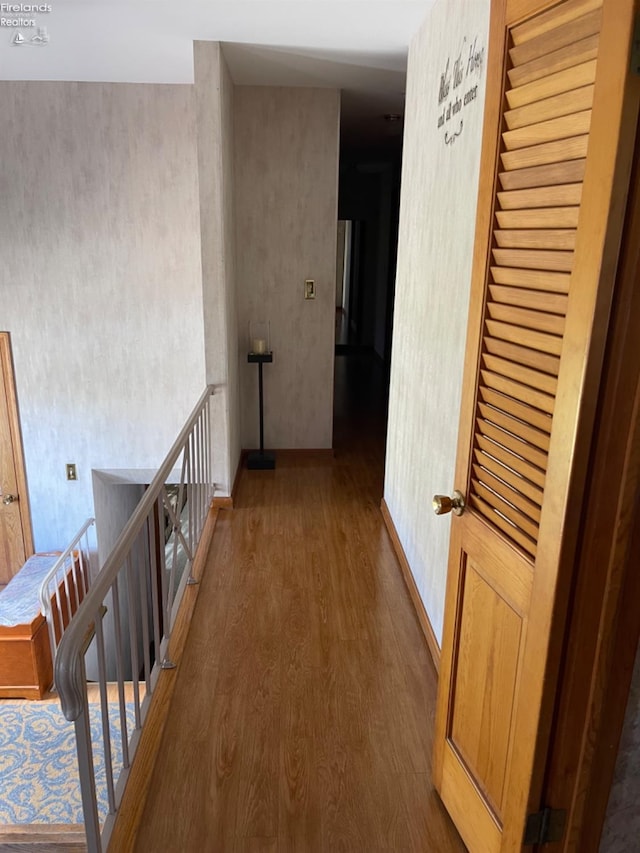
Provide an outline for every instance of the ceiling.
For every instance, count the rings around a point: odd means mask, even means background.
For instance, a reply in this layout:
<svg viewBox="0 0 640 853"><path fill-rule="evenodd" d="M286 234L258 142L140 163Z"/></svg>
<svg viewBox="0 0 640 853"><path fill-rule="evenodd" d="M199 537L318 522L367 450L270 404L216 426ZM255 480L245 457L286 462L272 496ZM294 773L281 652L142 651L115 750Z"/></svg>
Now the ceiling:
<svg viewBox="0 0 640 853"><path fill-rule="evenodd" d="M37 27L45 26L50 42L38 46L28 43L37 28L18 28L28 41L18 47L11 42L17 28L0 29L0 80L76 80L85 81L193 83L193 40L221 41L234 83L241 85L276 85L333 87L342 89L342 135L350 144L385 145L400 136L401 125L385 121L384 114L403 112L407 47L435 0L228 0L95 0L50 0L51 12L14 13L16 17L33 18ZM31 0L22 0L23 9Z"/></svg>

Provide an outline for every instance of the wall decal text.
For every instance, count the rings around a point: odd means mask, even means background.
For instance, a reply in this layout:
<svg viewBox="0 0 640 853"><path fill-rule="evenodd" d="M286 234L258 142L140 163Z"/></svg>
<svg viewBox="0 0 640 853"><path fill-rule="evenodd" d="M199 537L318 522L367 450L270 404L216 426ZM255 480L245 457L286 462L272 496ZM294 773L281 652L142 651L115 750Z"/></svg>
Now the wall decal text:
<svg viewBox="0 0 640 853"><path fill-rule="evenodd" d="M462 111L477 100L479 86L484 68L486 47L475 36L472 41L465 36L458 51L448 57L444 69L440 75L438 93L438 113L437 126L438 130L444 129L444 140L447 145L453 144L462 133L464 126ZM455 120L451 127L447 126L454 118Z"/></svg>

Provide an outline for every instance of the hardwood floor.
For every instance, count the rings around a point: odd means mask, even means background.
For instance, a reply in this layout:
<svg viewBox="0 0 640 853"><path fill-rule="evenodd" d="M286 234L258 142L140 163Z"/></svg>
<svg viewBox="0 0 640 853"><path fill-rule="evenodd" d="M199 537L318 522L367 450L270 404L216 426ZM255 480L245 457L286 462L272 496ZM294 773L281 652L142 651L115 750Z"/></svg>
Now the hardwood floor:
<svg viewBox="0 0 640 853"><path fill-rule="evenodd" d="M367 390L384 388L366 366L337 358L335 458L279 458L276 471L242 471L234 510L220 513L180 668L167 724L134 848L142 853L166 851L323 851L431 851L443 853L465 849L431 785L430 772L436 676L381 516L384 407L372 402ZM352 379L360 389L360 399L345 393Z"/></svg>

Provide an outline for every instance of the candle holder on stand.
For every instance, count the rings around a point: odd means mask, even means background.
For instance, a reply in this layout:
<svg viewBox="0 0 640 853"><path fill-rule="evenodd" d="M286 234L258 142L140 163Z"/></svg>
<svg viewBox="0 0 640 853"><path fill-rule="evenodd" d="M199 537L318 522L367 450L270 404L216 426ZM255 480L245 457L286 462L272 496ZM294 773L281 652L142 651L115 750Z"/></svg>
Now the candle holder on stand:
<svg viewBox="0 0 640 853"><path fill-rule="evenodd" d="M257 322L249 321L249 343L248 362L258 364L259 406L259 431L260 445L259 450L250 452L247 458L247 468L257 470L271 470L275 468L275 455L264 450L264 403L263 380L263 364L273 362L273 356L270 344L270 326L268 322L262 321Z"/></svg>

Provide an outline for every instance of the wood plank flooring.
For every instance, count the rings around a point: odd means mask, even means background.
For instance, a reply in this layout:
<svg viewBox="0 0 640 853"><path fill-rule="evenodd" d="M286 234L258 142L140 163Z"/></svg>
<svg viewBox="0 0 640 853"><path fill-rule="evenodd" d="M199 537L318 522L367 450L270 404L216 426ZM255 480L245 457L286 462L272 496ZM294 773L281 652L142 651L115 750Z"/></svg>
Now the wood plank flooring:
<svg viewBox="0 0 640 853"><path fill-rule="evenodd" d="M134 847L141 853L169 851L321 851L431 851L443 853L465 849L432 787L430 776L436 675L380 514L384 434L363 408L335 426L335 459L282 457L275 471L242 471L234 510L220 513L187 641L178 671L176 689Z"/></svg>

